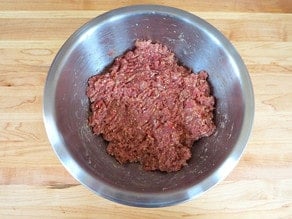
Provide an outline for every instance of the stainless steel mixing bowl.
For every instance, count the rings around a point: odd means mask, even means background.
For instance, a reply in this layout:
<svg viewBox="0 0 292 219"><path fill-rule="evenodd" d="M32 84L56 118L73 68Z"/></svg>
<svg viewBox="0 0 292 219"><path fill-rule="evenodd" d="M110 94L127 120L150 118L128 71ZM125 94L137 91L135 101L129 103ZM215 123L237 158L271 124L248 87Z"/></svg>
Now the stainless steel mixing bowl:
<svg viewBox="0 0 292 219"><path fill-rule="evenodd" d="M242 154L251 131L254 113L254 99L252 86L247 69L239 55L229 41L215 28L200 18L182 10L168 7L151 5L142 5L122 8L108 12L88 22L79 29L65 42L52 63L46 82L44 94L44 118L46 130L50 141L58 157L69 172L81 183L103 197L127 205L149 207L169 206L198 196L226 177L235 166ZM195 143L192 149L193 156L182 170L174 173L150 172L143 171L138 164L121 165L112 157L106 153L106 142L100 137L93 135L87 123L89 111L89 103L85 93L88 77L100 72L113 61L115 57L132 48L136 39L148 39L165 44L173 51L181 62L195 71L204 70L209 71L209 78L216 101L215 122L217 126L216 133Z"/></svg>

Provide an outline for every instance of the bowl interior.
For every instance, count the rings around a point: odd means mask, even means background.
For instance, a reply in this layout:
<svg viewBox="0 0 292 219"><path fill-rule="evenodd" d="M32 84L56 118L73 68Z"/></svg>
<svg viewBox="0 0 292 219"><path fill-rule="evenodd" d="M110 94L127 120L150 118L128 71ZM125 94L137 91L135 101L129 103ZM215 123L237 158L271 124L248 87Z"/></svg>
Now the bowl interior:
<svg viewBox="0 0 292 219"><path fill-rule="evenodd" d="M238 150L236 161L243 150L243 146L238 146L246 115L246 108L250 107L246 100L251 96L248 74L244 65L236 52L229 42L214 28L202 20L190 14L172 9L156 8L151 10L143 8L136 8L110 12L94 19L79 29L63 46L53 63L48 76L45 93L45 112L47 119L47 128L51 142L60 159L73 175L90 188L104 196L114 199L119 195L121 196L132 193L141 197L145 194L159 195L185 190L196 185L213 175L234 150ZM174 173L150 172L143 171L138 164L121 165L112 157L106 153L106 142L99 136L94 136L87 123L89 112L89 102L85 94L88 78L93 75L99 73L117 57L133 47L136 39L147 39L165 44L173 51L180 62L194 71L205 70L209 73L209 78L216 101L215 120L217 128L215 134L194 143L192 150L193 156L182 170ZM111 188L112 194L107 193L107 188ZM217 176L217 181L223 176Z"/></svg>

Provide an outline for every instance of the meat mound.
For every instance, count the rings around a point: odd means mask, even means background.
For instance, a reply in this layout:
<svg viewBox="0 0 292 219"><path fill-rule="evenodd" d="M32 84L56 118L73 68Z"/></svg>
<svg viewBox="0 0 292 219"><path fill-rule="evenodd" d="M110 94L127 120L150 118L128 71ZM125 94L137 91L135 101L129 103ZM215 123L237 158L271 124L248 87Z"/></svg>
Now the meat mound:
<svg viewBox="0 0 292 219"><path fill-rule="evenodd" d="M136 41L134 49L115 59L113 65L103 73L93 76L89 79L86 93L90 101L90 108L92 113L89 117L89 124L95 134L100 135L108 142L107 152L122 164L129 162L139 162L145 170L157 170L169 172L177 171L187 164L187 160L191 158L191 148L194 142L202 137L210 136L216 130L213 122L214 98L210 93L210 87L207 81L208 73L204 70L196 74L186 67L179 65L172 52L166 46L148 41Z"/></svg>

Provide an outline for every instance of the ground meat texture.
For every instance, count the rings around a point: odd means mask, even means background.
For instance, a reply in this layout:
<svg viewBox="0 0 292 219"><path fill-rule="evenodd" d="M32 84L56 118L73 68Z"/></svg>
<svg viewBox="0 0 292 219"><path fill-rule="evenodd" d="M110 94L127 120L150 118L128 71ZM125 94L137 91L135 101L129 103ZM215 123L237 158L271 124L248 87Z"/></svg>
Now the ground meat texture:
<svg viewBox="0 0 292 219"><path fill-rule="evenodd" d="M172 52L166 46L148 41L136 41L134 49L115 59L113 65L103 73L93 76L88 80L87 95L90 101L91 114L89 118L89 124L95 134L100 135L108 142L107 152L123 164L129 162L140 162L145 170L157 170L169 172L177 171L187 164L187 160L191 158L191 148L194 142L202 137L211 135L215 129L213 121L214 98L210 93L210 87L207 81L208 74L204 70L196 74L189 69L178 64Z"/></svg>

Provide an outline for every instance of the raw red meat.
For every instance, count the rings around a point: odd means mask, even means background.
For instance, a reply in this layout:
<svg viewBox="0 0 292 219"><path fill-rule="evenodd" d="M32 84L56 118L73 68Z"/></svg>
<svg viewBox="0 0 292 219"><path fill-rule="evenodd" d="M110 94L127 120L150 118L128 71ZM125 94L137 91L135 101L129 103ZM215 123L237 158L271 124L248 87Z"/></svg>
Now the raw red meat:
<svg viewBox="0 0 292 219"><path fill-rule="evenodd" d="M126 52L123 56L116 58L113 64L106 72L93 76L88 80L87 95L90 100L90 106L92 113L89 118L89 124L97 135L101 134L109 143L106 151L121 163L134 162L140 162L145 170L159 170L168 172L177 171L187 164L187 160L191 157L191 148L194 142L200 138L211 135L215 129L213 121L214 98L210 93L210 87L207 81L208 74L204 70L196 74L187 68L178 64L172 52L166 46L148 41L137 41L134 50Z"/></svg>

